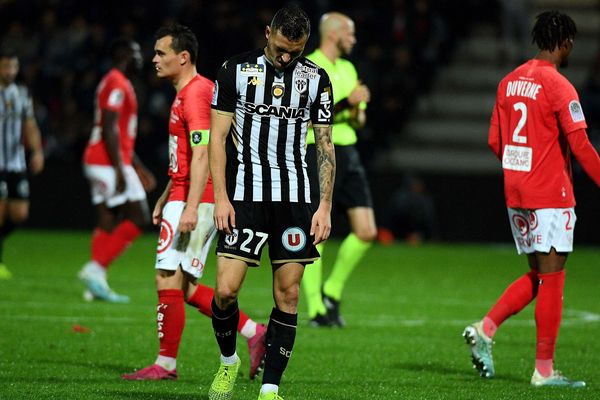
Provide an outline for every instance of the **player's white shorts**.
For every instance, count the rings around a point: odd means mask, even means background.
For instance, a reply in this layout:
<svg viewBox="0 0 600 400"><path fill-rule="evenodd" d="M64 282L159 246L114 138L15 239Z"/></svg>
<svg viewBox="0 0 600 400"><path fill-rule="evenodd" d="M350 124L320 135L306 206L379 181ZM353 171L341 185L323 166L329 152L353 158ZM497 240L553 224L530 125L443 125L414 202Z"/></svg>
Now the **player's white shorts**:
<svg viewBox="0 0 600 400"><path fill-rule="evenodd" d="M92 202L93 205L104 203L110 208L116 207L128 202L142 201L146 199L146 194L142 184L135 170L132 166L124 166L124 175L126 183L126 189L121 193L116 193L116 176L114 168L111 166L84 164L84 171L85 175L90 182Z"/></svg>
<svg viewBox="0 0 600 400"><path fill-rule="evenodd" d="M552 247L558 252L572 252L573 246L573 241L576 216L573 208L552 208L532 210L528 209L519 209L507 208L513 237L517 248L518 254L538 252L548 253Z"/></svg>
<svg viewBox="0 0 600 400"><path fill-rule="evenodd" d="M184 201L169 201L163 208L160 233L158 243L155 269L160 269L174 271L181 265L182 269L197 279L202 276L207 256L213 239L217 232L213 219L214 203L200 203L198 207L198 222L195 230L187 234L181 234L177 229L185 205Z"/></svg>

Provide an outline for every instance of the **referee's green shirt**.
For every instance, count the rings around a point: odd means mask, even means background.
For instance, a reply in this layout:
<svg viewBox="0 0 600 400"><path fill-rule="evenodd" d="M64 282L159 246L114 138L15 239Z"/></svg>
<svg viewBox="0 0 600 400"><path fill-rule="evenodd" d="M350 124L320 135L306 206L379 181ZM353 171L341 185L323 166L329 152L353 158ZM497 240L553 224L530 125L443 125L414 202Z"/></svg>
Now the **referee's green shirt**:
<svg viewBox="0 0 600 400"><path fill-rule="evenodd" d="M351 62L342 58L338 58L334 64L322 53L320 49L317 49L306 57L321 67L325 69L330 78L333 90L334 104L348 97L352 91L357 86L358 80L357 71ZM357 140L356 132L346 121L350 110L345 110L335 115L332 133L333 141L334 145L338 145L343 146L355 144ZM310 128L307 137L307 144L314 143L314 132ZM366 109L366 103L362 103L358 106L362 109Z"/></svg>

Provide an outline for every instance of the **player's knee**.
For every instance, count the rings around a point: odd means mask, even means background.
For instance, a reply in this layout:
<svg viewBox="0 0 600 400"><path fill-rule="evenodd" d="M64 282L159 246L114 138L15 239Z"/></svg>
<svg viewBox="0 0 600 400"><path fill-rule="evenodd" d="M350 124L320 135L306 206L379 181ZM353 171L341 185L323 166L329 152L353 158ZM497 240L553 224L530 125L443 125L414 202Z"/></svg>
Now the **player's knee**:
<svg viewBox="0 0 600 400"><path fill-rule="evenodd" d="M29 211L27 210L19 210L11 214L10 218L13 223L17 225L24 223L28 218L29 216Z"/></svg>
<svg viewBox="0 0 600 400"><path fill-rule="evenodd" d="M284 311L287 311L283 308L291 309L295 310L297 306L299 299L299 285L295 285L297 284L284 288L280 288L275 290L274 294L277 305Z"/></svg>
<svg viewBox="0 0 600 400"><path fill-rule="evenodd" d="M215 301L220 308L224 309L236 301L239 293L239 288L236 288L230 285L219 285L215 290L215 295L214 293Z"/></svg>
<svg viewBox="0 0 600 400"><path fill-rule="evenodd" d="M377 235L377 231L375 227L373 226L368 226L370 227L365 227L357 229L355 233L356 237L360 240L364 242L371 242L375 240Z"/></svg>

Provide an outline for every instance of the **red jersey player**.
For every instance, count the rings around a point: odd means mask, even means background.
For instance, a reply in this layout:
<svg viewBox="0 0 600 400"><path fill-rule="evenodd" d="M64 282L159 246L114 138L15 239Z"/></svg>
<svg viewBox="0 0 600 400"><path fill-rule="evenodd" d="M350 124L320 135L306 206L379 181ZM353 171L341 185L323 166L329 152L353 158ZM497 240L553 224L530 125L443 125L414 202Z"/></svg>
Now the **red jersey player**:
<svg viewBox="0 0 600 400"><path fill-rule="evenodd" d="M567 15L554 11L539 14L531 34L540 51L537 56L509 73L499 84L489 132L489 146L502 162L506 203L513 236L519 254L527 254L530 271L511 284L483 319L467 327L463 334L471 350L473 364L483 377L490 378L495 374L492 356L492 341L497 329L506 319L520 311L535 298L536 342L536 359L531 384L537 386L583 387L586 383L569 379L554 369L555 346L561 320L566 258L573 248L573 235L576 220L570 154L574 155L594 182L600 186L600 159L589 141L585 130L587 126L576 91L566 78L558 72L558 66L565 66L573 45L576 28L572 19Z"/></svg>
<svg viewBox="0 0 600 400"><path fill-rule="evenodd" d="M92 258L78 274L87 289L83 296L89 300L94 298L111 302L129 302L129 297L115 293L107 284L106 271L111 263L139 236L143 227L150 221L145 191L155 188L155 178L142 164L133 152L137 130L137 101L134 89L128 77L142 68L142 58L139 44L128 39L118 39L111 45L111 55L114 66L102 79L96 90L96 105L94 126L83 157L84 171L90 184L92 200L98 217L98 222L91 242Z"/></svg>
<svg viewBox="0 0 600 400"><path fill-rule="evenodd" d="M161 226L156 259L156 281L159 300L157 308L157 321L160 350L155 363L132 374L123 374L123 378L129 380L146 380L177 379L176 359L185 322L184 301L208 316L212 316L211 306L214 290L208 286L196 284L196 280L202 276L205 261L216 231L213 221L214 202L212 184L209 174L207 146L209 137L211 101L214 88L213 82L198 74L195 66L198 50L197 38L189 28L176 24L161 29L156 33L155 54L153 61L158 77L168 79L175 87L177 94L172 104L169 123L169 183L157 202L152 215L153 223ZM254 378L259 371L266 351L265 339L266 327L253 321L244 313L240 313L239 332L248 339L250 358L250 378Z"/></svg>

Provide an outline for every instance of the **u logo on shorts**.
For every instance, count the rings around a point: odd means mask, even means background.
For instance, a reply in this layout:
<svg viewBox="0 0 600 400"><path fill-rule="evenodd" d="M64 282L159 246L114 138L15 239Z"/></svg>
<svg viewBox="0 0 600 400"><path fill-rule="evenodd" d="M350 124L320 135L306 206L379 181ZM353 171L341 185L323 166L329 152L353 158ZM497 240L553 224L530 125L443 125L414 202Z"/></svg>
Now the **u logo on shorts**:
<svg viewBox="0 0 600 400"><path fill-rule="evenodd" d="M290 227L283 232L282 239L282 243L285 249L289 250L287 251L297 252L301 250L305 247L306 241L306 236L304 232L301 228L297 227Z"/></svg>

